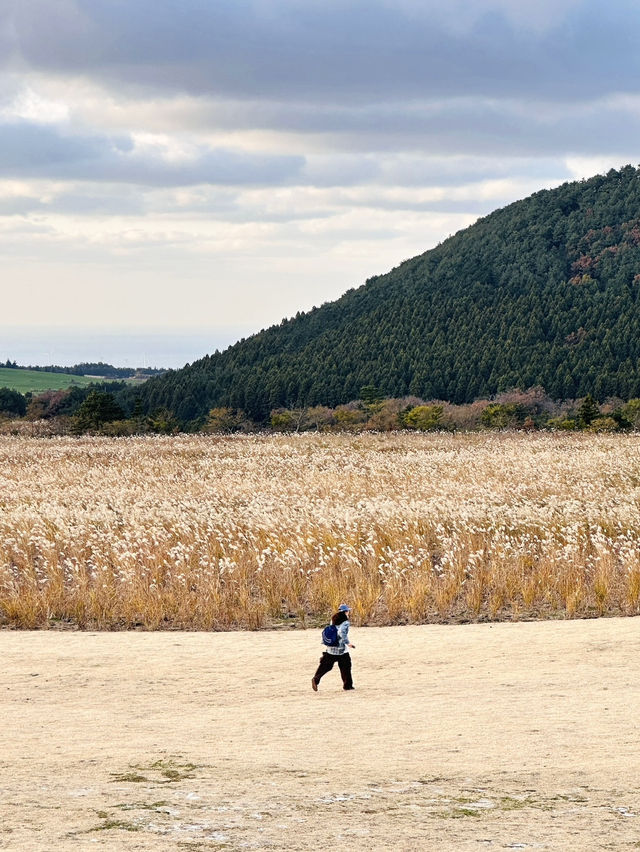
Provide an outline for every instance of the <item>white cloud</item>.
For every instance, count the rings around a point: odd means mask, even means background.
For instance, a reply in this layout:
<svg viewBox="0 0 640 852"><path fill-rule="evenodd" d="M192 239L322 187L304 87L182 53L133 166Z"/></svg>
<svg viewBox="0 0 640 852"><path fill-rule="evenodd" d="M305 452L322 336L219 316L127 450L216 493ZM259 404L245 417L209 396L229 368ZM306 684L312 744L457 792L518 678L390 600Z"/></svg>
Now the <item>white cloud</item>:
<svg viewBox="0 0 640 852"><path fill-rule="evenodd" d="M578 180L588 178L596 174L604 174L613 168L619 168L620 164L620 158L614 155L607 155L603 156L568 156L566 159L567 168L572 179Z"/></svg>
<svg viewBox="0 0 640 852"><path fill-rule="evenodd" d="M57 124L68 120L70 113L70 105L61 100L51 100L28 85L17 92L13 99L0 108L0 120L14 120L19 119L32 121L42 124Z"/></svg>

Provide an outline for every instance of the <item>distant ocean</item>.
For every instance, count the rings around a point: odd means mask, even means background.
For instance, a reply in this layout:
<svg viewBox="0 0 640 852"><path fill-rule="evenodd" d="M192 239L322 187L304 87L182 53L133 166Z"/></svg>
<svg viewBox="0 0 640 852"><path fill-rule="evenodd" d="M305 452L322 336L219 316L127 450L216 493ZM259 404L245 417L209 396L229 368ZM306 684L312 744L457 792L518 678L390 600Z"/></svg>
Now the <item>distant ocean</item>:
<svg viewBox="0 0 640 852"><path fill-rule="evenodd" d="M69 366L84 362L104 362L120 367L138 367L179 368L219 349L223 350L241 338L246 337L258 330L238 327L219 327L191 329L87 329L52 327L0 327L0 363L10 360L22 365L42 366L47 365Z"/></svg>

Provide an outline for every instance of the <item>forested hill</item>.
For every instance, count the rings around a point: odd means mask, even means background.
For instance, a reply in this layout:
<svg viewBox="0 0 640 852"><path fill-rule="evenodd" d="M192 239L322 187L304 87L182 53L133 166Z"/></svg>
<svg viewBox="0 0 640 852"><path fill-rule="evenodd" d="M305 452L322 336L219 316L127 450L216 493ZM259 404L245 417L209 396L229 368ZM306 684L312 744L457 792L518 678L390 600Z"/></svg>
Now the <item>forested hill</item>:
<svg viewBox="0 0 640 852"><path fill-rule="evenodd" d="M363 385L375 385L385 397L415 396L461 403L509 388L542 385L556 400L592 394L599 400L615 395L625 399L640 396L640 171L628 165L621 170L535 194L488 215L431 250L329 303L293 318L182 369L150 380L138 390L144 410L168 407L183 421L194 419L216 405L242 409L259 422L274 408L338 404L357 398Z"/></svg>

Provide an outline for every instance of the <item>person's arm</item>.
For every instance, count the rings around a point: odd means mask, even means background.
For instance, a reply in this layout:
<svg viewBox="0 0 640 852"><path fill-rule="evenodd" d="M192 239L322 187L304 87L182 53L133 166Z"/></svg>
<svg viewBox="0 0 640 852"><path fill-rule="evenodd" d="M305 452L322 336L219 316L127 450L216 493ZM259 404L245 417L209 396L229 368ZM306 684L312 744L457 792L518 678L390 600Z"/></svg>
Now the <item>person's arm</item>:
<svg viewBox="0 0 640 852"><path fill-rule="evenodd" d="M355 649L355 645L351 644L349 640L348 634L350 623L348 620L339 625L339 634L342 641L345 646Z"/></svg>

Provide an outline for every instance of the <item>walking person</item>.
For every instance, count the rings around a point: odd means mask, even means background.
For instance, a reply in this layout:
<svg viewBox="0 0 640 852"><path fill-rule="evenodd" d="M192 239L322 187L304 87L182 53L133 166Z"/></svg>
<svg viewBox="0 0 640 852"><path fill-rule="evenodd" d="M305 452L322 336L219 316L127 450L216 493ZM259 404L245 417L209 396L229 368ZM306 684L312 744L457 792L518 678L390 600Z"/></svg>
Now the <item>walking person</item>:
<svg viewBox="0 0 640 852"><path fill-rule="evenodd" d="M319 665L312 679L312 689L317 692L319 683L322 677L333 668L336 661L340 670L344 690L354 690L351 671L351 658L347 648L356 648L349 640L348 633L350 625L349 619L350 607L342 603L331 619L331 624L337 626L337 644L326 647L320 659Z"/></svg>

